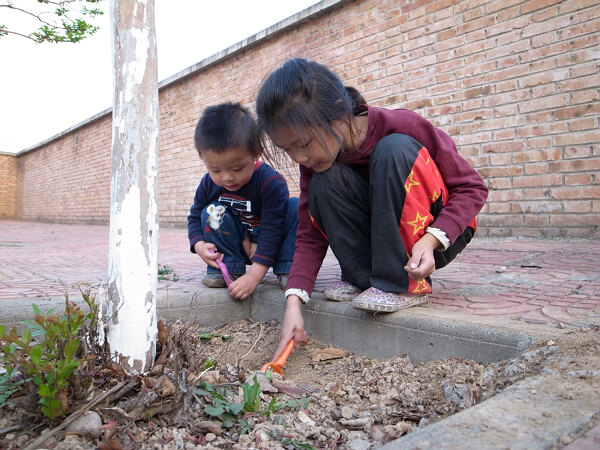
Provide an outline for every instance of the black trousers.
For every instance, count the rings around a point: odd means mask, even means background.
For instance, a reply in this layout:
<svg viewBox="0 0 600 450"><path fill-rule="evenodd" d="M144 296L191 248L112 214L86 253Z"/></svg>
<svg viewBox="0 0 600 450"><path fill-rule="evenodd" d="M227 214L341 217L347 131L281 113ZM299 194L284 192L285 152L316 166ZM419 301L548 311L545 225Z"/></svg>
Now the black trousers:
<svg viewBox="0 0 600 450"><path fill-rule="evenodd" d="M308 192L309 210L321 230L326 234L331 248L340 264L343 279L364 290L372 286L387 292L404 293L408 291L409 279L404 267L409 259L408 252L413 249L406 249L399 230L399 226L406 195L405 183L423 146L410 136L395 134L386 137L378 143L371 154L368 173L361 173L348 165L334 164L328 171L314 174ZM444 267L460 253L472 238L474 231L470 226L446 251L434 251L436 269ZM435 218L443 208L444 199L441 197L430 205L430 212Z"/></svg>

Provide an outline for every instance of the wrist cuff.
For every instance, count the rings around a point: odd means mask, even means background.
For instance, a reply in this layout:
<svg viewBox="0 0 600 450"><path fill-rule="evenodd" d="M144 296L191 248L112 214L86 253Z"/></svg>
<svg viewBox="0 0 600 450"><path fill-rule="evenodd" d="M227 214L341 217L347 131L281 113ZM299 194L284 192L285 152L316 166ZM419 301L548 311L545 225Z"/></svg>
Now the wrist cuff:
<svg viewBox="0 0 600 450"><path fill-rule="evenodd" d="M447 250L450 245L450 241L445 232L442 230L438 228L432 227L427 227L426 232L434 236L440 243L443 247L443 251Z"/></svg>
<svg viewBox="0 0 600 450"><path fill-rule="evenodd" d="M286 300L289 295L295 295L299 297L301 300L303 304L307 304L309 302L310 298L309 294L305 291L301 289L293 288L291 289L287 289L285 292L285 296Z"/></svg>

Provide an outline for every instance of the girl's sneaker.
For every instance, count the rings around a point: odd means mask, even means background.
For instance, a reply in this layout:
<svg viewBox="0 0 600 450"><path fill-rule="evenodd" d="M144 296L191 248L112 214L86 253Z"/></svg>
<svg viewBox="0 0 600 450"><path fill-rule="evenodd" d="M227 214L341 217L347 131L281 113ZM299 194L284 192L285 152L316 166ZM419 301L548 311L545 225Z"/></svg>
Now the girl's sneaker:
<svg viewBox="0 0 600 450"><path fill-rule="evenodd" d="M351 305L356 309L377 312L393 312L422 304L427 302L428 295L403 294L399 294L383 291L374 287L371 287L362 293L354 298Z"/></svg>
<svg viewBox="0 0 600 450"><path fill-rule="evenodd" d="M363 291L355 286L345 281L341 280L330 285L324 290L324 294L327 299L334 301L351 301L358 295Z"/></svg>

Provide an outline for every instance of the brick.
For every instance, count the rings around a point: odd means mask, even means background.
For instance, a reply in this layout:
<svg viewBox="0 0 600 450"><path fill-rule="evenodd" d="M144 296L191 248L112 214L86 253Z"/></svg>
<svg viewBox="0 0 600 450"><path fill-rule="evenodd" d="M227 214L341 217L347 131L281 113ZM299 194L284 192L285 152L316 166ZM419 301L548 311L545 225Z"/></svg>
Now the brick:
<svg viewBox="0 0 600 450"><path fill-rule="evenodd" d="M550 173L545 175L536 175L521 177L513 179L513 187L517 188L526 187L551 186L563 186L563 175Z"/></svg>

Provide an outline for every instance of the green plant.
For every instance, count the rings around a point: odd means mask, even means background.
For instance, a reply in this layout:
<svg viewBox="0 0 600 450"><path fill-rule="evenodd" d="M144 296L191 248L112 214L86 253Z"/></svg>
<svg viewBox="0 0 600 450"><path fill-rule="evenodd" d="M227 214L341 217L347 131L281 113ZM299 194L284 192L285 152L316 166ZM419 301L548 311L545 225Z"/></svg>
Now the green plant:
<svg viewBox="0 0 600 450"><path fill-rule="evenodd" d="M12 394L18 391L25 382L25 380L19 377L19 373L16 369L12 369L8 370L4 369L6 370L0 374L0 408L7 406L13 406L13 404L10 400Z"/></svg>
<svg viewBox="0 0 600 450"><path fill-rule="evenodd" d="M87 319L91 319L92 313L87 315L73 302L69 302L67 297L65 312L61 315L54 314L53 309L43 314L37 305L32 305L35 319L22 322L27 327L19 337L15 326L8 333L4 325L0 326L0 345L3 353L1 357L7 369L7 379L4 384L17 383L17 373L26 378L23 382L31 382L35 385L43 414L50 418L56 418L67 412L68 408L67 390L70 376L85 359L75 358L80 348L79 333Z"/></svg>
<svg viewBox="0 0 600 450"><path fill-rule="evenodd" d="M173 281L175 282L179 280L179 276L175 273L174 272L172 268L167 265L160 266L159 264L158 273L158 280L169 281ZM170 277L167 275L171 275Z"/></svg>
<svg viewBox="0 0 600 450"><path fill-rule="evenodd" d="M230 399L233 397L232 393L223 387L217 387L205 382L201 383L195 390L195 394L204 396L211 404L205 406L204 410L209 416L217 417L222 421L223 427L230 428L237 424L242 427L241 432L242 434L248 431L251 427L246 419L245 414L261 414L267 417L272 413L287 407L299 409L303 405L305 408L309 401L309 398L298 399L294 399L284 403L279 402L274 397L261 411L260 385L257 380L257 375L253 376L253 384L246 382L242 384L244 402L232 403Z"/></svg>

